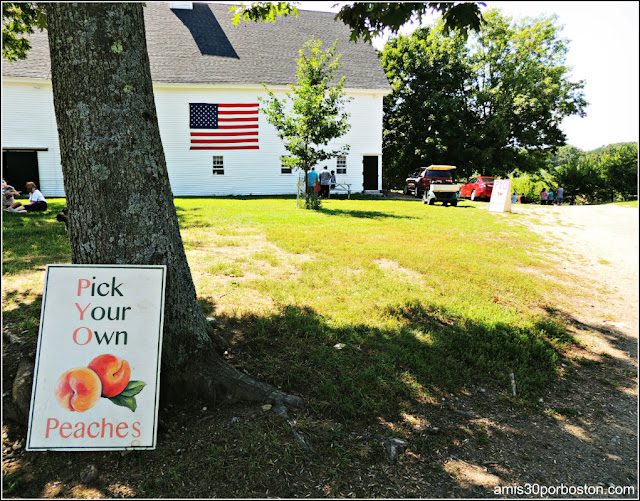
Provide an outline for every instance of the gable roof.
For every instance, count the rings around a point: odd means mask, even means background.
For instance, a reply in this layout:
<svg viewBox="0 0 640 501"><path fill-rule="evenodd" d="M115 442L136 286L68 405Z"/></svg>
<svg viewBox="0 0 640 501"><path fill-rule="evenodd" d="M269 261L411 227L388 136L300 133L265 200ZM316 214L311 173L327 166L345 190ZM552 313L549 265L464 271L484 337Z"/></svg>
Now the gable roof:
<svg viewBox="0 0 640 501"><path fill-rule="evenodd" d="M192 9L170 9L167 2L147 2L144 11L146 34L153 83L232 84L255 85L263 83L269 85L286 85L296 83L296 60L304 43L314 36L324 42L322 48L326 50L334 41L338 40L338 52L342 54L342 63L337 74L346 76L345 88L380 90L389 91L390 87L374 49L369 43L361 41L356 43L349 41L350 29L341 22L334 20L335 14L300 10L300 15L277 19L276 23L242 22L235 27L232 23L232 15L229 11L230 5L194 3ZM51 78L47 35L45 31L31 34L32 48L26 60L10 63L3 61L2 74L6 77Z"/></svg>

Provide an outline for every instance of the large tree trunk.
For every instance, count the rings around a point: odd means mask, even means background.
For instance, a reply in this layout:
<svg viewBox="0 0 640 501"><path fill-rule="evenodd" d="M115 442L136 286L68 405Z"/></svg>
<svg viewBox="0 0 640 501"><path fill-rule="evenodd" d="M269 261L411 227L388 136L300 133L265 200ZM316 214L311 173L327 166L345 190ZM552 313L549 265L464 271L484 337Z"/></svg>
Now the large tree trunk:
<svg viewBox="0 0 640 501"><path fill-rule="evenodd" d="M231 367L217 354L211 339L210 328L198 305L194 286L182 242L158 127L145 35L142 4L68 3L46 4L55 112L59 135L63 176L69 212L69 235L73 264L167 264L161 391L163 397L196 393L206 399L243 399L301 404L301 399L281 394L273 386L254 381Z"/></svg>

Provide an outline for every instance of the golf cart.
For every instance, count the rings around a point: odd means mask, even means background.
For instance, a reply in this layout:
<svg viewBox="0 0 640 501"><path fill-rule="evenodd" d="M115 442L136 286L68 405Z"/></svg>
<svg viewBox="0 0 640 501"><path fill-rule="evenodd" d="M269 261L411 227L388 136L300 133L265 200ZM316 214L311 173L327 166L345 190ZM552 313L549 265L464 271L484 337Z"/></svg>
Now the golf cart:
<svg viewBox="0 0 640 501"><path fill-rule="evenodd" d="M458 200L458 193L460 189L460 185L451 183L445 183L434 180L430 184L429 189L424 191L422 202L426 204L433 205L437 202L442 202L444 206L448 206L450 204L456 207ZM427 168L431 171L450 171L455 169L455 166L443 165L433 165Z"/></svg>

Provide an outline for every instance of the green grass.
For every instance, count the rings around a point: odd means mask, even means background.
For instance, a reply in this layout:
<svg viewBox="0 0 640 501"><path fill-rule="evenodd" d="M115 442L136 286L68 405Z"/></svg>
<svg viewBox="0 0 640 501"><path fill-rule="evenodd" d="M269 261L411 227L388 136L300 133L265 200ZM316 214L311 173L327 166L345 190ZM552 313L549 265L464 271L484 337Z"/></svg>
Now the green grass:
<svg viewBox="0 0 640 501"><path fill-rule="evenodd" d="M305 397L313 414L368 421L376 416L393 419L416 402L433 402L442 392L458 390L472 384L496 385L510 392L509 372L515 373L519 397L532 400L557 379L561 350L573 341L562 323L545 312L548 293L561 291L558 286L521 270L548 267L540 251L545 242L516 222L516 214L494 215L469 202L456 207L428 206L414 200L326 200L319 211L296 210L292 197L179 198L175 200L182 234L200 301L207 316L215 311L232 331L244 333L233 363L258 378ZM64 200L52 200L50 212L26 216L10 214L4 218L4 319L36 334L45 263L71 262L64 225L55 221L55 213L64 206ZM341 351L333 348L338 342L345 345Z"/></svg>

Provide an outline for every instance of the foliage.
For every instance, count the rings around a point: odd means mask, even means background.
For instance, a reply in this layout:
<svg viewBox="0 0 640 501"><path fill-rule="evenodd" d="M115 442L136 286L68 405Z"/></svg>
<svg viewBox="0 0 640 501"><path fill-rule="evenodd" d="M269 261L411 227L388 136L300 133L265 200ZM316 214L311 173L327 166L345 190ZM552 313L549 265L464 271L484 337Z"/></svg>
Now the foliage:
<svg viewBox="0 0 640 501"><path fill-rule="evenodd" d="M561 147L556 154L548 160L548 170L555 183L563 185L565 189L565 198L580 196L591 202L599 202L621 200L628 200L637 196L638 168L638 143L619 143L606 146L589 152L585 152L570 146Z"/></svg>
<svg viewBox="0 0 640 501"><path fill-rule="evenodd" d="M528 203L539 201L540 197L540 193L544 187L548 190L553 187L542 179L538 173L522 173L516 170L509 177L512 182L512 189L514 193L520 194L524 194L525 198Z"/></svg>
<svg viewBox="0 0 640 501"><path fill-rule="evenodd" d="M392 87L392 93L384 98L383 137L383 177L389 186L398 188L403 186L406 174L430 163L444 163L459 166L469 164L474 154L465 137L465 132L460 125L472 123L472 116L466 106L464 82L472 78L462 58L465 43L462 37L455 35L445 35L443 23L440 23L431 29L421 29L409 37L399 37L388 43L381 55L381 61ZM464 170L455 174L465 175Z"/></svg>
<svg viewBox="0 0 640 501"><path fill-rule="evenodd" d="M368 41L382 33L385 29L389 29L392 33L396 33L405 24L411 21L416 21L429 12L440 12L444 21L446 31L456 29L466 37L469 28L476 31L480 29L483 19L479 6L485 4L481 2L463 2L459 3L449 2L402 2L398 3L384 2L356 2L343 6L335 18L344 22L352 31L351 39L354 41L361 37Z"/></svg>
<svg viewBox="0 0 640 501"><path fill-rule="evenodd" d="M334 75L339 67L341 55L337 54L337 41L326 52L321 49L322 42L314 38L305 43L300 52L297 73L297 84L289 86L291 92L286 92L286 99L278 99L272 91L263 83L263 87L268 91L269 99L258 98L265 106L261 107L261 112L265 114L269 123L276 127L277 132L290 156L283 157L283 163L289 167L303 169L305 173L318 162L346 154L349 149L348 144L328 150L328 144L346 133L350 129L349 114L343 111L344 106L349 99L344 96L344 75L336 84Z"/></svg>
<svg viewBox="0 0 640 501"><path fill-rule="evenodd" d="M241 20L248 21L252 21L275 22L277 17L286 17L290 15L294 15L298 17L299 13L298 9L294 5L289 2L255 2L249 7L242 5L229 7L230 12L235 13L232 21L234 25L238 25Z"/></svg>
<svg viewBox="0 0 640 501"><path fill-rule="evenodd" d="M400 27L408 22L417 20L425 14L433 11L442 13L447 30L457 29L466 36L468 29L478 30L483 21L479 6L485 6L482 2L410 2L405 3L385 2L354 2L342 7L335 19L344 22L352 31L351 40L355 41L362 37L367 42L387 29L396 34ZM274 21L277 16L298 15L298 9L290 2L254 2L249 6L244 5L229 7L235 13L234 24L238 24L241 19L256 21Z"/></svg>
<svg viewBox="0 0 640 501"><path fill-rule="evenodd" d="M322 207L322 199L314 194L305 193L305 196L303 204L303 208L310 210L320 210Z"/></svg>
<svg viewBox="0 0 640 501"><path fill-rule="evenodd" d="M3 35L2 40L3 48L2 57L10 62L25 58L31 46L27 36L35 32L35 28L42 30L46 28L46 14L44 8L41 4L25 2L26 3L3 2L2 6L3 24Z"/></svg>
<svg viewBox="0 0 640 501"><path fill-rule="evenodd" d="M531 19L516 22L494 9L485 14L485 21L480 30L469 42L457 31L447 34L442 20L407 37L400 36L388 42L380 57L394 92L385 99L384 174L396 189L407 173L429 163L444 163L456 165L458 174L464 177L476 172L488 175L505 175L517 168L523 171L533 171L542 166L548 153L565 143L565 137L560 128L563 117L584 114L583 82L570 82L567 77L569 68L563 65L568 46L566 40L560 39L555 17Z"/></svg>

